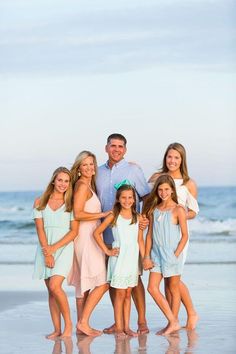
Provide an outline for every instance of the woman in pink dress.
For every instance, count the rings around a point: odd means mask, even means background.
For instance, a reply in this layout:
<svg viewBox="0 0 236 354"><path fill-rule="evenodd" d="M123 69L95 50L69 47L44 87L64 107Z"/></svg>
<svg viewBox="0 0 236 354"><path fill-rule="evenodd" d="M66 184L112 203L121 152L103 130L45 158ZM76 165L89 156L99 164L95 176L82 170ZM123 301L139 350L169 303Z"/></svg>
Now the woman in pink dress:
<svg viewBox="0 0 236 354"><path fill-rule="evenodd" d="M68 284L75 286L77 315L77 333L84 333L88 335L96 335L101 333L89 327L88 321L84 326L78 326L86 303L92 304L89 308L89 317L96 304L93 303L93 298L92 289L96 290L96 303L102 296L109 287L106 280L106 273L105 258L104 254L97 244L93 236L93 232L100 223L100 219L106 217L111 211L101 212L101 205L96 193L95 179L97 168L97 164L95 155L88 151L82 151L76 158L71 170L73 186L74 186L73 204L74 218L80 222L78 235L74 241L74 255L73 266L68 278Z"/></svg>

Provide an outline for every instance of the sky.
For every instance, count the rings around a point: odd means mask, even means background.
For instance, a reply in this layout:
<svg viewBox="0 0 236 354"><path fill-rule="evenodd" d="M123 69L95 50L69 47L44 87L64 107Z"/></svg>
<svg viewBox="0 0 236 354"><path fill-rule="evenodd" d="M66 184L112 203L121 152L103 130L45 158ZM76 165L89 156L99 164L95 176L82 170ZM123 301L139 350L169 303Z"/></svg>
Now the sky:
<svg viewBox="0 0 236 354"><path fill-rule="evenodd" d="M89 150L95 153L99 164L105 163L107 157L104 149L107 136L115 132L124 134L128 141L126 159L137 163L142 167L147 178L160 167L165 150L171 142L180 142L186 147L189 173L199 186L236 185L234 173L236 142L235 136L236 126L236 50L235 46L236 2L225 0L148 0L144 1L134 0L124 1L92 0L0 0L0 182L0 191L44 189L55 169L62 165L71 167L76 156L81 150Z"/></svg>

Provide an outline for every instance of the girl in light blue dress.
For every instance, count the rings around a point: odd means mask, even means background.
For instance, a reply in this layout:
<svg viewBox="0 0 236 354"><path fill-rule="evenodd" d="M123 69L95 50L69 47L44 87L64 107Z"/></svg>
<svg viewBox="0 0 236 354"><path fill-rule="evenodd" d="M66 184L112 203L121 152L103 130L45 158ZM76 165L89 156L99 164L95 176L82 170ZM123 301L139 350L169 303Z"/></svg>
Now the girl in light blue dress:
<svg viewBox="0 0 236 354"><path fill-rule="evenodd" d="M166 174L158 177L152 191L145 202L143 213L149 217L150 223L146 238L145 251L143 266L145 270L150 269L150 274L149 279L148 290L151 295L168 320L168 325L156 334L167 335L179 329L178 314L181 301L180 290L179 285L184 263L184 256L183 251L188 239L188 234L185 209L179 205L174 181L172 177ZM171 297L170 305L160 290L160 284L163 276L166 280Z"/></svg>
<svg viewBox="0 0 236 354"><path fill-rule="evenodd" d="M111 287L115 289L114 310L115 324L115 332L118 337L122 337L126 335L133 336L139 335L130 329L129 325L131 304L131 292L133 287L137 286L138 282L138 273L139 251L142 258L144 254L144 249L143 232L139 228L138 224L139 220L139 216L136 211L135 200L135 190L125 179L124 184L120 183L117 187L117 191L116 198L112 214L108 215L102 223L94 232L94 236L98 244L108 257L109 255L107 274L107 279ZM112 249L108 249L102 238L102 233L108 226L112 227L114 240L112 245Z"/></svg>
<svg viewBox="0 0 236 354"><path fill-rule="evenodd" d="M63 167L59 167L54 173L43 195L35 200L33 212L33 219L34 219L39 241L36 253L33 278L38 279L44 279L49 295L49 307L54 329L52 333L46 336L49 340L59 336L64 337L72 336L72 325L67 297L62 287L62 283L67 276L72 266L73 256L73 240L78 233L78 222L73 220L72 205L72 191L70 171ZM61 330L61 314L63 318L65 325L63 333Z"/></svg>

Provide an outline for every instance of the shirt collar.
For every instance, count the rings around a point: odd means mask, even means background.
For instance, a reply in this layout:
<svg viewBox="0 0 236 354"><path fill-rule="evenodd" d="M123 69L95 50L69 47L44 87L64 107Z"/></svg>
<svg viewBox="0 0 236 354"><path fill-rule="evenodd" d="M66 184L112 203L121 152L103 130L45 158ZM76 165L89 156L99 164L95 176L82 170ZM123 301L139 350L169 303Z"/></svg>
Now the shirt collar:
<svg viewBox="0 0 236 354"><path fill-rule="evenodd" d="M115 164L114 164L112 168L118 168L128 163L127 162L124 158L122 160ZM109 169L110 169L109 164L109 160L107 160L107 162L105 164L106 168Z"/></svg>

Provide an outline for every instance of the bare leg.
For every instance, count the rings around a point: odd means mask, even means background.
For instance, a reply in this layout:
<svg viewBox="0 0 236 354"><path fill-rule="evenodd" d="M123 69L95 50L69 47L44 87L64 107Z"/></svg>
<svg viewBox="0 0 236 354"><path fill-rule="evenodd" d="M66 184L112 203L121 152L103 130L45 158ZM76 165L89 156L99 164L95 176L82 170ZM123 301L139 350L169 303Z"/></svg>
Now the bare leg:
<svg viewBox="0 0 236 354"><path fill-rule="evenodd" d="M171 308L172 312L176 319L178 319L178 315L181 301L180 289L179 285L180 281L180 276L172 276L168 278L167 277L168 284L168 288L171 295Z"/></svg>
<svg viewBox="0 0 236 354"><path fill-rule="evenodd" d="M187 314L187 322L185 328L191 330L195 329L198 321L199 319L198 315L194 307L189 291L186 285L181 281L180 284L180 290L181 300L183 304L185 307Z"/></svg>
<svg viewBox="0 0 236 354"><path fill-rule="evenodd" d="M47 339L53 339L61 335L61 314L57 303L56 300L53 295L50 291L49 286L49 280L51 279L46 279L45 282L46 286L48 290L48 294L49 308L53 324L54 328L54 331L46 336Z"/></svg>
<svg viewBox="0 0 236 354"><path fill-rule="evenodd" d="M138 314L138 333L142 334L149 333L149 330L147 326L147 323L145 314L146 310L145 299L145 290L140 276L139 275L138 285L132 289L132 297L136 307Z"/></svg>
<svg viewBox="0 0 236 354"><path fill-rule="evenodd" d="M62 315L64 320L65 326L64 330L61 336L63 339L63 337L67 337L72 335L72 321L71 321L69 305L67 297L63 289L62 288L62 282L64 281L64 277L57 275L50 277L49 283L49 287L50 291L56 300L58 306Z"/></svg>
<svg viewBox="0 0 236 354"><path fill-rule="evenodd" d="M89 320L92 312L97 304L108 289L109 288L109 284L105 284L100 286L99 286L92 290L87 298L87 299L84 306L82 315L79 322L77 324L77 329L83 333L89 336L95 336L100 335L103 333L100 331L92 329L89 325Z"/></svg>
<svg viewBox="0 0 236 354"><path fill-rule="evenodd" d="M171 295L168 285L168 278L164 278L164 283L165 287L164 285L165 292L165 296L168 302L170 307L171 307Z"/></svg>
<svg viewBox="0 0 236 354"><path fill-rule="evenodd" d="M168 324L167 329L166 327L164 331L157 332L157 334L163 334L165 335L177 330L181 328L180 327L178 320L176 320L166 299L160 291L159 289L161 280L162 280L162 274L155 272L150 272L148 288L148 292L150 293L154 300L165 316L168 320Z"/></svg>
<svg viewBox="0 0 236 354"><path fill-rule="evenodd" d="M126 289L115 289L115 299L114 306L115 326L115 332L117 336L117 337L121 337L125 336L124 327L124 318L123 314L124 308L124 304L126 293Z"/></svg>
<svg viewBox="0 0 236 354"><path fill-rule="evenodd" d="M130 320L131 302L131 296L132 288L128 288L127 290L126 288L125 296L123 312L124 322L124 331L128 336L132 336L133 337L138 336L138 333L131 330L130 327Z"/></svg>
<svg viewBox="0 0 236 354"><path fill-rule="evenodd" d="M104 328L103 332L107 334L111 334L115 333L115 324L114 322L111 326ZM109 289L109 293L111 301L113 308L114 311L115 292L115 289L111 287ZM107 249L112 249L112 244L107 244L105 245L109 248ZM107 255L106 257L106 267L107 269L108 261L109 257Z"/></svg>
<svg viewBox="0 0 236 354"><path fill-rule="evenodd" d="M82 316L83 311L87 298L89 294L89 291L86 291L84 294L84 296L80 298L76 298L76 302L77 316L77 322L78 324ZM82 334L84 333L77 329L76 330L76 334Z"/></svg>
<svg viewBox="0 0 236 354"><path fill-rule="evenodd" d="M109 289L109 293L113 308L114 310L115 296L115 289L111 287ZM104 333L109 334L115 333L116 327L115 328L115 323L112 324L112 325L108 327L103 330Z"/></svg>

